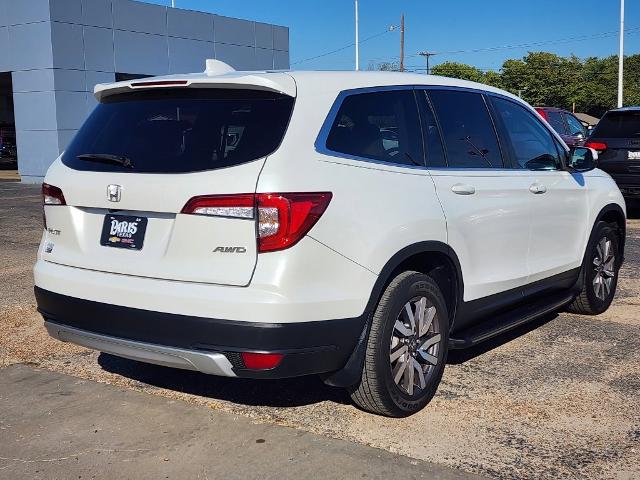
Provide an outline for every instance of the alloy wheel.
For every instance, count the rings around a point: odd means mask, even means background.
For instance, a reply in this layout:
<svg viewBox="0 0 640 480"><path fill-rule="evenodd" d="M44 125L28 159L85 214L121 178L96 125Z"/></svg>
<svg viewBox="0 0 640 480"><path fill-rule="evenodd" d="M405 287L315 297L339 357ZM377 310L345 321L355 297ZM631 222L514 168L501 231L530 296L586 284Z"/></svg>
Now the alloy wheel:
<svg viewBox="0 0 640 480"><path fill-rule="evenodd" d="M615 267L615 255L612 241L606 237L602 237L596 246L596 253L593 262L593 266L595 273L593 279L593 288L596 296L600 301L605 301L611 293L613 281L616 274Z"/></svg>
<svg viewBox="0 0 640 480"><path fill-rule="evenodd" d="M438 354L440 346L441 334L436 307L430 303L426 297L422 296L413 299L406 303L396 319L392 333L389 357L393 381L402 391L411 396L425 389L438 361Z"/></svg>

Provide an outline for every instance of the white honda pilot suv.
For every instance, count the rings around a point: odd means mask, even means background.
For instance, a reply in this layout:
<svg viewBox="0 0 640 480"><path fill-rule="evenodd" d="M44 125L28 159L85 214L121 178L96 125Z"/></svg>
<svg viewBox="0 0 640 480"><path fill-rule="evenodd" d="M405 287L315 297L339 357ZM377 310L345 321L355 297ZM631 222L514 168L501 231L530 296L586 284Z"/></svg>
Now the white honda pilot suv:
<svg viewBox="0 0 640 480"><path fill-rule="evenodd" d="M467 81L405 73L369 72L236 72L221 62L209 61L205 73L149 78L96 86L98 105L65 151L50 167L43 186L45 227L35 269L35 296L49 334L56 338L131 359L222 376L264 379L320 374L327 384L347 388L354 402L363 409L387 416L407 416L423 408L432 398L443 374L448 350L470 347L547 313L564 309L582 314L604 313L614 297L625 241L625 204L612 178L596 168L597 153L584 147L572 150L528 104L504 91Z"/></svg>

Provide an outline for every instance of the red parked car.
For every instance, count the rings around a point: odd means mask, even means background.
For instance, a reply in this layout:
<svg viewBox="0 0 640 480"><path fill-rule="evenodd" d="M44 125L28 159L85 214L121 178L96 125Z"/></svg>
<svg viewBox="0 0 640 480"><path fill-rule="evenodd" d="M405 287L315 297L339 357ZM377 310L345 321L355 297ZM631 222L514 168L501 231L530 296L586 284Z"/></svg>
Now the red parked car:
<svg viewBox="0 0 640 480"><path fill-rule="evenodd" d="M560 135L569 147L579 146L583 145L587 136L587 130L579 120L570 112L559 108L551 107L536 107L535 109Z"/></svg>

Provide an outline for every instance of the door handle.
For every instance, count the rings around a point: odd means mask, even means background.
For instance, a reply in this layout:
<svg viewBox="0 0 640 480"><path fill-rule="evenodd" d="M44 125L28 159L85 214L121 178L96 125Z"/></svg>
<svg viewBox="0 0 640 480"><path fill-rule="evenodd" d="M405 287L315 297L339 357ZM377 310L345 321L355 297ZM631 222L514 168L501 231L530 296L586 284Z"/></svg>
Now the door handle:
<svg viewBox="0 0 640 480"><path fill-rule="evenodd" d="M475 193L475 187L471 185L457 183L459 184L454 184L451 188L452 192L453 192L460 195L471 195Z"/></svg>
<svg viewBox="0 0 640 480"><path fill-rule="evenodd" d="M531 185L529 189L532 193L537 194L542 194L546 193L547 189L545 185L535 183Z"/></svg>

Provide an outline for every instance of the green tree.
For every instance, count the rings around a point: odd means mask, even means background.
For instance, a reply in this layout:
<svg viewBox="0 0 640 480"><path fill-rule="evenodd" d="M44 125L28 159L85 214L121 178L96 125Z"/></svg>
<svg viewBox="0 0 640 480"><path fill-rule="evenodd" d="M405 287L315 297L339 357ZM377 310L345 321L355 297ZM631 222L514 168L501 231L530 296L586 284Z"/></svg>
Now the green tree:
<svg viewBox="0 0 640 480"><path fill-rule="evenodd" d="M522 58L506 60L499 72L493 71L484 72L473 66L456 62L446 62L433 67L431 73L444 76L479 82L501 88L521 96L528 102L537 106L554 106L570 110L575 106L576 110L599 116L617 105L617 89L618 59L616 55L602 58L590 57L583 60L575 56L563 57L547 52L530 52ZM624 85L624 105L640 105L640 54L625 56ZM378 65L372 64L371 69L394 71L400 70L397 63L383 63Z"/></svg>
<svg viewBox="0 0 640 480"><path fill-rule="evenodd" d="M432 67L430 74L456 78L477 82L482 82L483 78L483 72L475 67L457 62L446 62Z"/></svg>

